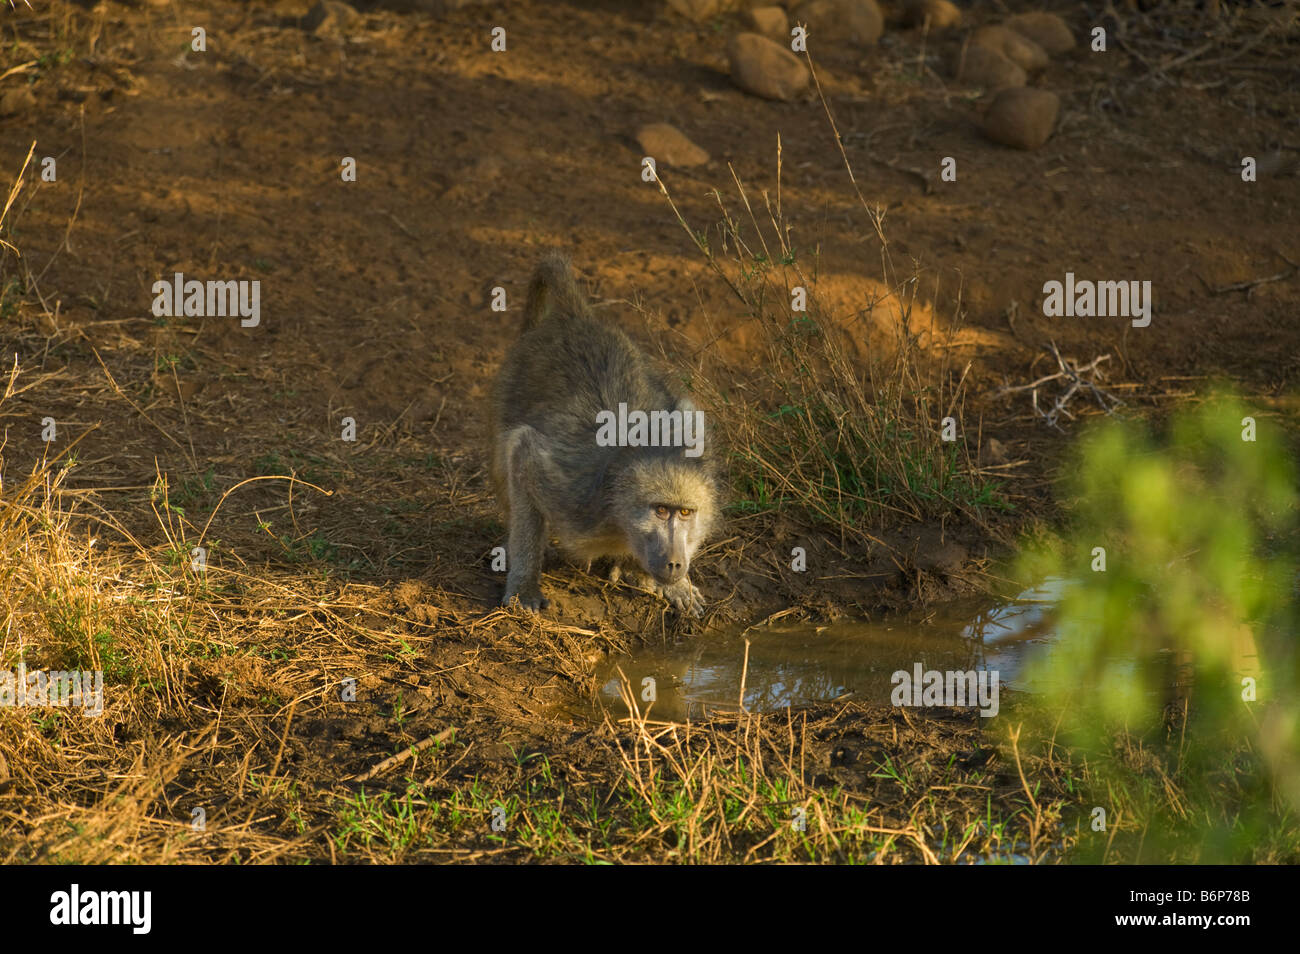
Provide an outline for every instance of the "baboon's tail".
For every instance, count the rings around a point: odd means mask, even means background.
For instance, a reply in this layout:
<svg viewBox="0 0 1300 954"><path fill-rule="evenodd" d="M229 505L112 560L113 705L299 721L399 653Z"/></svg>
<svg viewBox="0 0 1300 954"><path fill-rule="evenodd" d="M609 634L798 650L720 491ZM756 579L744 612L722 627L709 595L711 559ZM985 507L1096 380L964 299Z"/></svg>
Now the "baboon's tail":
<svg viewBox="0 0 1300 954"><path fill-rule="evenodd" d="M589 315L589 308L586 298L574 282L568 258L558 254L553 254L546 257L538 266L529 285L521 332L525 332L536 326L557 309L576 315Z"/></svg>

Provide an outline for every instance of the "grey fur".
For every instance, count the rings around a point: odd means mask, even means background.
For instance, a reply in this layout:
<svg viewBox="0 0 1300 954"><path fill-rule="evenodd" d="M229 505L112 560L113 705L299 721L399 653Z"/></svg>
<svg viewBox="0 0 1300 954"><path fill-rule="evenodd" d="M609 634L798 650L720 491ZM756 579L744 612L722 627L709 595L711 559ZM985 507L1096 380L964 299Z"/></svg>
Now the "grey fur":
<svg viewBox="0 0 1300 954"><path fill-rule="evenodd" d="M594 317L586 299L574 284L567 260L554 255L541 262L530 284L521 336L508 351L495 384L491 412L494 483L508 524L507 577L503 606L517 597L524 608L536 610L549 606L540 589L540 570L548 534L557 538L563 550L580 559L614 558L615 574L634 565L650 577L649 586L683 612L700 615L704 599L688 577L690 561L718 518L717 482L707 439L700 457L687 457L682 447L600 447L597 442L597 412L615 410L621 402L633 409L693 412L694 404L674 392L626 334Z"/></svg>

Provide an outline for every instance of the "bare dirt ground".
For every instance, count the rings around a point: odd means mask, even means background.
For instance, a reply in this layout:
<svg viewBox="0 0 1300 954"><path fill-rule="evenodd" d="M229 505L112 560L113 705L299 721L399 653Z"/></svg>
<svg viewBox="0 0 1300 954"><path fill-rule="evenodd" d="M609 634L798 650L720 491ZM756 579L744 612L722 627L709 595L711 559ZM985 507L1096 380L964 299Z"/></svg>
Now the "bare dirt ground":
<svg viewBox="0 0 1300 954"><path fill-rule="evenodd" d="M887 322L868 302L883 289L882 244L846 171L834 129L916 302L921 366L961 388L963 444L1013 508L872 528L891 548L848 546L779 512L739 513L699 567L718 620L753 622L792 604L809 617L875 612L988 585L983 572L1027 521L1056 512L1050 486L1068 437L1035 418L1027 394L996 393L1057 370L1047 345L1080 362L1111 354L1107 387L1135 410L1160 413L1228 377L1265 413L1294 417L1300 360L1300 60L1294 11L1232 12L1225 21L1057 4L1082 44L1033 80L1064 103L1055 135L1032 153L991 144L978 129L989 96L954 83L944 64L967 30L930 34L894 26L868 50L809 41L835 128L815 91L790 103L759 100L731 84L724 49L739 13L694 24L651 2L502 2L439 14L370 8L340 37L317 38L300 27L307 2L38 4L0 14L0 95L23 86L32 97L0 122L0 169L9 181L37 149L0 235L15 247L3 274L4 365L20 369L3 408L5 487L77 440L54 509L67 520L63 629L6 633L1 668L82 659L125 687L91 729L0 716L0 857L51 860L356 860L841 858L857 849L830 840L807 853L725 814L716 828L674 827L650 792L681 758L786 760L796 797L863 815L862 843L878 860L950 860L991 790L1010 827L980 834L971 850L1041 854L1046 821L1027 816L1017 764L962 713L926 722L858 705L764 718L753 739L732 717L679 738L677 729L571 723L562 704L589 694L600 654L640 640L699 634L648 597L605 585L557 561L543 580L558 605L545 622L493 611L502 585L487 559L504 535L485 477L484 400L534 265L546 250L567 251L603 312L668 359L692 366L705 351L739 376L753 359L750 319L688 238L656 184L642 181L638 128L669 121L712 156L706 166L662 172L682 217L718 242L716 189L735 212L738 180L752 197L778 194L794 245L815 261L816 291L869 357L889 345ZM261 326L227 318L155 319L151 285L180 271L188 277L261 280ZM1151 280L1153 322L1042 316L1042 284L1070 271L1082 278ZM908 787L852 767L867 755L983 788L968 802L909 808ZM78 594L124 590L139 587L136 622L101 621ZM808 580L772 568L793 537L806 542L823 569ZM592 799L591 823L546 828L544 806ZM198 540L210 549L212 580L192 592L187 555ZM499 835L486 823L498 801L529 820ZM612 794L625 772L637 779L648 816ZM437 742L359 784L366 770L432 736ZM1111 28L1110 51L1091 53L1085 36L1095 22ZM1002 4L972 4L967 25L998 21ZM140 578L142 553L174 571ZM1258 182L1242 182L1241 157L1258 157ZM660 778L627 761L667 759ZM507 52L489 48L496 25L507 28ZM356 182L341 180L341 158L356 158ZM956 158L957 181L940 179L943 157ZM206 29L207 51L191 50L192 27ZM345 417L356 419L358 441L340 441ZM495 287L507 289L508 311L491 310ZM352 678L358 701L340 701L339 683ZM56 181L39 177L45 156L56 157ZM45 417L57 421L58 441L41 441ZM205 808L207 830L191 829L192 808ZM32 606L10 599L15 622Z"/></svg>

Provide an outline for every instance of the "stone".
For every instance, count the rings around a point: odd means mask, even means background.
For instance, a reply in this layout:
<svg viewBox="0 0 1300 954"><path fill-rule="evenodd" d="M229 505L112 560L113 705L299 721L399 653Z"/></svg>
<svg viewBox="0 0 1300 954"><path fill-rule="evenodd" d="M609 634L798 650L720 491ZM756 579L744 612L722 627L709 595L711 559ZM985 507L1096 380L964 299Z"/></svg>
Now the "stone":
<svg viewBox="0 0 1300 954"><path fill-rule="evenodd" d="M788 42L790 35L789 21L786 12L780 6L765 6L752 8L746 15L747 23L753 31L776 41Z"/></svg>
<svg viewBox="0 0 1300 954"><path fill-rule="evenodd" d="M727 54L733 82L742 90L768 99L790 101L809 86L810 76L806 66L786 47L758 34L744 32L734 35L728 43Z"/></svg>
<svg viewBox="0 0 1300 954"><path fill-rule="evenodd" d="M961 545L953 541L940 542L934 541L919 545L913 561L918 568L930 573L938 573L948 576L957 573L968 560L968 551Z"/></svg>
<svg viewBox="0 0 1300 954"><path fill-rule="evenodd" d="M976 30L971 39L971 44L983 46L998 52L1027 72L1034 72L1044 69L1049 63L1048 54L1042 47L1022 34L1003 26L985 26Z"/></svg>
<svg viewBox="0 0 1300 954"><path fill-rule="evenodd" d="M439 16L462 9L498 2L498 0L367 0L365 6L369 9L383 9L401 13L427 13Z"/></svg>
<svg viewBox="0 0 1300 954"><path fill-rule="evenodd" d="M996 95L985 117L984 132L993 141L1020 149L1031 150L1041 147L1051 135L1059 112L1060 102L1057 95L1048 91L1029 88L1003 89Z"/></svg>
<svg viewBox="0 0 1300 954"><path fill-rule="evenodd" d="M812 0L799 7L794 16L795 22L807 24L811 42L833 43L843 41L859 46L871 46L877 42L884 30L884 19L876 0Z"/></svg>
<svg viewBox="0 0 1300 954"><path fill-rule="evenodd" d="M25 85L12 87L0 95L0 116L17 114L27 112L35 108L36 104L36 99L30 88Z"/></svg>
<svg viewBox="0 0 1300 954"><path fill-rule="evenodd" d="M956 54L953 64L953 75L960 83L994 89L1025 86L1028 77L1024 70L1000 53L980 45L968 44Z"/></svg>
<svg viewBox="0 0 1300 954"><path fill-rule="evenodd" d="M990 437L985 444L984 453L984 461L992 463L1005 463L1008 458L1008 454L1006 446L1000 441L995 438Z"/></svg>
<svg viewBox="0 0 1300 954"><path fill-rule="evenodd" d="M723 0L667 0L668 7L695 23L702 23L723 12L727 5Z"/></svg>
<svg viewBox="0 0 1300 954"><path fill-rule="evenodd" d="M709 153L694 143L675 127L665 123L656 123L642 127L637 134L637 140L645 155L654 158L656 165L663 164L684 168L702 165L709 161Z"/></svg>
<svg viewBox="0 0 1300 954"><path fill-rule="evenodd" d="M317 36L340 36L354 29L361 19L360 14L353 8L340 0L318 0L302 20L303 29Z"/></svg>
<svg viewBox="0 0 1300 954"><path fill-rule="evenodd" d="M1033 12L1014 16L1005 21L1005 26L1025 36L1043 48L1049 55L1054 56L1068 52L1076 46L1075 37L1066 22L1058 15L1042 12Z"/></svg>
<svg viewBox="0 0 1300 954"><path fill-rule="evenodd" d="M959 26L962 20L962 10L948 0L909 0L904 9L904 21L906 25L920 27L924 25L928 18L930 30L946 30Z"/></svg>

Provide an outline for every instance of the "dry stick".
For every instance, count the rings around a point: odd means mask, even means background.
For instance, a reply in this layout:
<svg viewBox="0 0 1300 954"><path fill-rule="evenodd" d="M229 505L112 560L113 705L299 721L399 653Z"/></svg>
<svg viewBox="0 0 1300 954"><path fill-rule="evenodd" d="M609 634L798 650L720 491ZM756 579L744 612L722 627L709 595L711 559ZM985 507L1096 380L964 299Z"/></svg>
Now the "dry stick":
<svg viewBox="0 0 1300 954"><path fill-rule="evenodd" d="M1023 771L1018 746L1022 725L1017 725L1014 731L1008 730L1018 773L1024 790L1034 810L1034 818L1028 822L1030 829L1030 850L1032 855L1035 850L1042 824L1042 813L1034 795L1028 784Z"/></svg>
<svg viewBox="0 0 1300 954"><path fill-rule="evenodd" d="M1043 384L1053 380L1058 380L1064 376L1062 372L1057 372L1040 378L1035 381L1025 385L1003 387L998 390L997 395L1037 389ZM1097 363L1111 359L1111 355L1105 354L1096 358L1086 366L1077 368L1078 372L1095 371Z"/></svg>
<svg viewBox="0 0 1300 954"><path fill-rule="evenodd" d="M1258 286L1269 283L1284 280L1297 273L1297 269L1293 268L1288 271L1264 278L1231 284L1211 289L1212 294L1219 295L1231 292L1244 290L1248 293Z"/></svg>
<svg viewBox="0 0 1300 954"><path fill-rule="evenodd" d="M423 783L425 788L429 788L441 781L458 765L466 759L472 750L475 743L471 742L466 744L464 750L458 759L452 762L440 773L436 775L432 775Z"/></svg>
<svg viewBox="0 0 1300 954"><path fill-rule="evenodd" d="M758 224L746 192L737 175L732 164L728 161L728 169L732 176L733 180L737 186L738 192L744 204L764 251L765 256L768 262L772 262L772 256L768 247L766 241Z"/></svg>
<svg viewBox="0 0 1300 954"><path fill-rule="evenodd" d="M819 99L832 130L845 167L857 196L872 223L881 244L882 269L887 286L896 289L895 293L899 301L899 316L903 339L909 346L913 342L909 319L910 309L903 304L902 294L898 291L898 286L887 239L883 231L883 214L878 206L873 209L863 196L846 151L843 140L819 80L811 54L807 52L808 65ZM927 193L929 189L929 180L923 176ZM904 353L900 347L900 356Z"/></svg>
<svg viewBox="0 0 1300 954"><path fill-rule="evenodd" d="M777 189L776 220L782 220L782 182L783 156L782 139L778 131L777 140ZM783 247L788 254L789 249L784 235L780 235Z"/></svg>
<svg viewBox="0 0 1300 954"><path fill-rule="evenodd" d="M34 153L36 142L33 141L19 173L11 187L3 208L0 212L0 225L2 225L10 209L22 186L23 177ZM21 257L19 250L11 244L0 238L0 246L8 248Z"/></svg>
<svg viewBox="0 0 1300 954"><path fill-rule="evenodd" d="M1080 366L1063 358L1054 342L1050 342L1049 350L1058 362L1059 372L1041 378L1026 385L1004 387L995 392L999 395L1027 391L1031 392L1032 406L1036 414L1044 418L1049 425L1063 431L1057 421L1061 414L1072 420L1076 417L1068 409L1067 404L1080 389L1087 388L1092 392L1100 407L1109 415L1117 407L1123 406L1125 402L1099 387L1091 380L1084 380L1082 374L1089 373L1095 378L1100 375L1099 365L1112 357L1108 354L1096 357L1088 365ZM1067 390L1055 400L1051 412L1044 412L1038 405L1038 388L1049 381L1065 379L1071 382ZM1106 401L1113 403L1108 407Z"/></svg>
<svg viewBox="0 0 1300 954"><path fill-rule="evenodd" d="M750 641L747 637L745 640L745 650L740 685L739 706L741 713L746 712L744 697L750 645Z"/></svg>
<svg viewBox="0 0 1300 954"><path fill-rule="evenodd" d="M320 492L327 497L333 495L333 491L329 491L319 486L291 475L266 475L246 478L225 491L205 523L199 537L199 543L203 541L212 521L228 497L235 491L247 484L265 480L286 480L293 484L300 483Z"/></svg>
<svg viewBox="0 0 1300 954"><path fill-rule="evenodd" d="M1022 785L1036 814L1040 812L1038 804L1028 784L1022 768L1018 747L1018 743L1022 726L1018 725L1014 730L1008 730L1009 738L1012 746L1018 774Z"/></svg>
<svg viewBox="0 0 1300 954"><path fill-rule="evenodd" d="M9 378L3 396L0 396L0 403L9 400L14 394L14 388L19 370L18 356L15 352L13 365L9 373ZM0 447L4 446L0 443Z"/></svg>
<svg viewBox="0 0 1300 954"><path fill-rule="evenodd" d="M63 245L65 249L71 253L70 240L71 231L78 217L84 196L86 161L85 107L84 102L80 105L79 122L82 148L78 195L73 212L66 227ZM56 256L51 256L41 274L42 278L53 262Z"/></svg>
<svg viewBox="0 0 1300 954"><path fill-rule="evenodd" d="M1074 382L1077 387L1086 387L1091 390L1098 403L1108 414L1112 412L1114 407L1123 406L1124 402L1098 387L1091 381L1084 381L1080 376L1077 368L1070 368L1060 354L1059 350L1053 341L1051 345L1051 349L1062 371ZM1107 409L1105 398L1113 402L1113 407ZM1097 377L1098 372L1094 372L1094 378Z"/></svg>
<svg viewBox="0 0 1300 954"><path fill-rule="evenodd" d="M344 780L362 782L368 780L432 746L447 741L457 730L453 726L404 749L397 754L384 760L362 773Z"/></svg>
<svg viewBox="0 0 1300 954"><path fill-rule="evenodd" d="M35 65L40 61L36 60L32 60L12 67L0 74L0 82L9 76L26 71L30 67Z"/></svg>
<svg viewBox="0 0 1300 954"><path fill-rule="evenodd" d="M141 408L125 394L114 378L94 346L82 332L81 337L85 338L106 376L115 393L127 403L149 423L180 450L185 454L186 448L159 425ZM197 461L191 458L191 464L197 472L198 467Z"/></svg>
<svg viewBox="0 0 1300 954"><path fill-rule="evenodd" d="M270 773L271 779L276 776L286 743L289 731L297 704L297 699L290 705L286 720L285 726L281 736L279 745Z"/></svg>
<svg viewBox="0 0 1300 954"><path fill-rule="evenodd" d="M657 170L655 179L679 223L697 247L705 256L710 266L731 290L742 303L748 307L750 303L717 262L713 255L691 229L678 209Z"/></svg>
<svg viewBox="0 0 1300 954"><path fill-rule="evenodd" d="M871 219L883 247L887 247L887 241L884 235L878 215L874 213L861 191L844 147L843 140L825 97L817 75L811 55L806 53L809 69L820 100L835 137L836 144L840 152L851 182L860 201Z"/></svg>
<svg viewBox="0 0 1300 954"><path fill-rule="evenodd" d="M187 438L191 460L196 461L196 456L192 439L192 434L185 404L185 399L180 385L175 363L171 363L171 369L178 396L178 401L181 409L184 425L186 430ZM195 467L197 472L197 463Z"/></svg>

